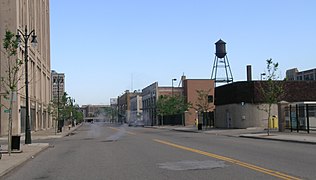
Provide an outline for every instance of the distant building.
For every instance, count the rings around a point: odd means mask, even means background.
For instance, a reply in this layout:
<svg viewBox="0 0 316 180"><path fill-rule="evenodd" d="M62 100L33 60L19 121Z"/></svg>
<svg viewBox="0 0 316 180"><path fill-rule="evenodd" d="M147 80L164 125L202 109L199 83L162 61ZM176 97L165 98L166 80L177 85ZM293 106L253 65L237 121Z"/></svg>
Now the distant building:
<svg viewBox="0 0 316 180"><path fill-rule="evenodd" d="M157 115L157 111L156 104L160 96L165 95L172 95L172 94L176 95L183 94L183 90L182 87L159 87L157 82L154 83L142 89L142 96L143 114L143 118L145 125L152 126L161 125L162 122L160 122ZM164 118L164 124L170 124L172 125L181 124L181 118L177 118L172 121L168 122L168 120Z"/></svg>
<svg viewBox="0 0 316 180"><path fill-rule="evenodd" d="M143 119L146 125L152 126L161 125L194 125L196 119L200 119L202 122L202 116L196 110L195 111L198 99L198 95L197 90L202 90L208 93L209 100L205 103L209 105L208 112L203 113L213 113L215 107L213 102L214 92L214 80L206 79L186 79L184 75L182 78L182 87L162 87L158 86L158 82L153 83L142 90L143 114ZM171 96L172 95L183 95L186 101L191 103L193 107L191 107L188 111L183 114L179 114L172 116L168 117L164 117L162 123L162 118L157 115L156 103L162 95L163 96L167 95ZM206 126L211 125L211 123L205 119L204 120L203 125ZM209 120L214 120L209 115Z"/></svg>
<svg viewBox="0 0 316 180"><path fill-rule="evenodd" d="M58 73L54 70L53 69L51 73L52 85L51 83L52 91L52 99L54 102L58 102L58 97L59 99L59 103L65 92L65 74L63 73Z"/></svg>
<svg viewBox="0 0 316 180"><path fill-rule="evenodd" d="M296 68L292 68L294 69L290 69L286 71L286 76L287 80L294 80L303 81L316 80L316 68L314 69L307 70L303 71L298 71L298 69Z"/></svg>
<svg viewBox="0 0 316 180"><path fill-rule="evenodd" d="M108 105L82 105L82 107L80 108L82 111L83 112L85 121L102 121L109 120L106 118L108 118L105 111L106 108L110 108L110 106Z"/></svg>
<svg viewBox="0 0 316 180"><path fill-rule="evenodd" d="M118 97L117 101L118 113L118 121L122 123L126 122L125 123L130 121L131 105L130 101L132 97L139 95L140 95L140 92L131 92L128 90L126 90L124 94Z"/></svg>
<svg viewBox="0 0 316 180"><path fill-rule="evenodd" d="M130 115L130 120L133 121L142 121L142 96L140 94L136 94L138 95L131 97L130 102L131 106Z"/></svg>

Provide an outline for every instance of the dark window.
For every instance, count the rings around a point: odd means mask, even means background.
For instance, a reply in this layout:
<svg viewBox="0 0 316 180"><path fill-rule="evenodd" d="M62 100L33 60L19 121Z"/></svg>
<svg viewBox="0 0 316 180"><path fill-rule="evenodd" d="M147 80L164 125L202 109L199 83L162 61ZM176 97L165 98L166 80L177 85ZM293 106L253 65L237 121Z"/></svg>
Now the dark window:
<svg viewBox="0 0 316 180"><path fill-rule="evenodd" d="M208 97L208 103L212 103L213 101L213 97L214 96L210 95Z"/></svg>

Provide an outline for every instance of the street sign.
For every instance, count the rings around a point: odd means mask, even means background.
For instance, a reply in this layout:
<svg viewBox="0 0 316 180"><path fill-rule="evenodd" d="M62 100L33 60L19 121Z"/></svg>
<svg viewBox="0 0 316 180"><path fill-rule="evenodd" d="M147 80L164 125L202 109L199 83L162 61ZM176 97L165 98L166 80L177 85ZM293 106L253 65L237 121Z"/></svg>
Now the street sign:
<svg viewBox="0 0 316 180"><path fill-rule="evenodd" d="M4 112L5 113L9 113L11 111L9 109L5 109Z"/></svg>

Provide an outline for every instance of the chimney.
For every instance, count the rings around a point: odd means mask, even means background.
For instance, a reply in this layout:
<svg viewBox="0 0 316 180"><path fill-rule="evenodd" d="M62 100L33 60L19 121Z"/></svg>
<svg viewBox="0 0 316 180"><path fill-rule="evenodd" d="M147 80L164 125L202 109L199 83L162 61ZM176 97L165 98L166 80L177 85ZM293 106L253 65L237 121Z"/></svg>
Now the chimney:
<svg viewBox="0 0 316 180"><path fill-rule="evenodd" d="M247 65L247 81L252 81L252 74L251 65Z"/></svg>

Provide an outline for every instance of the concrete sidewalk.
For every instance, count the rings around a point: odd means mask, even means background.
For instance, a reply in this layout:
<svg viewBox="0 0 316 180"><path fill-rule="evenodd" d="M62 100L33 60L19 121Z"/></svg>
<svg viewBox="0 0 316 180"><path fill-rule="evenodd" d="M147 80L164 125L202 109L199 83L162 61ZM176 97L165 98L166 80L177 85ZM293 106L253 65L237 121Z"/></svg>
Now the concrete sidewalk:
<svg viewBox="0 0 316 180"><path fill-rule="evenodd" d="M0 160L0 178L8 173L12 170L29 160L32 159L38 154L49 147L49 143L40 143L24 144L20 144L20 151L13 151L10 156L7 152L8 147L7 142L7 137L2 137L1 136L0 141L2 152L2 157ZM32 140L38 140L49 139L60 138L68 135L81 126L81 124L77 126L70 128L71 129L64 127L64 128L62 133L55 133L55 129L50 129L41 131L33 132L32 132L31 136ZM25 137L22 134L21 138L21 142L25 143L24 142Z"/></svg>
<svg viewBox="0 0 316 180"><path fill-rule="evenodd" d="M293 132L289 133L270 133L269 137L267 134L267 133L246 134L241 134L240 137L247 138L259 139L270 140L278 141L293 142L300 143L315 144L316 146L316 135L315 133L305 134L304 135L295 133L296 132Z"/></svg>
<svg viewBox="0 0 316 180"><path fill-rule="evenodd" d="M300 143L316 144L316 131L311 131L309 134L303 131L301 131L298 133L293 131L293 132L288 131L288 130L284 132L279 132L275 130L271 130L269 137L267 134L267 130L260 128L235 129L209 129L197 130L197 128L193 126L184 127L182 126L155 126L152 128L162 129L166 129L176 131L186 132L197 133L202 133L209 134L226 136L235 137L249 138L258 139L270 140L279 141L293 142Z"/></svg>

